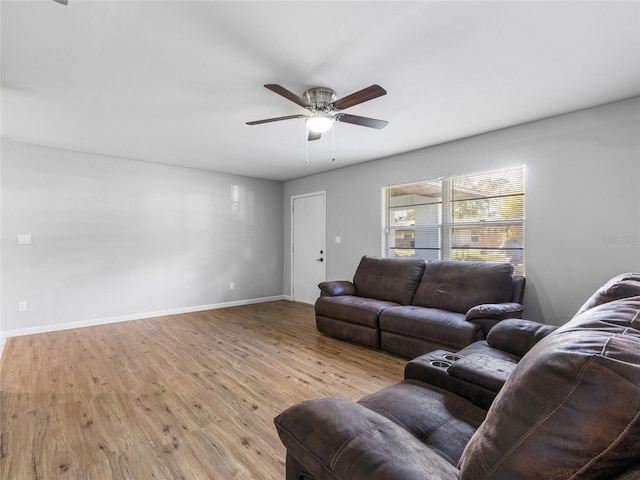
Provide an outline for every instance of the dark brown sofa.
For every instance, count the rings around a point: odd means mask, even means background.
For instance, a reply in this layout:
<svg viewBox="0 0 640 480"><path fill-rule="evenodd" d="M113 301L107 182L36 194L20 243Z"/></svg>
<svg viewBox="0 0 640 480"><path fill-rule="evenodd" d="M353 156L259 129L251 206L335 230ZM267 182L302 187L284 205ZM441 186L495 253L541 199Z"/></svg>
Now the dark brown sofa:
<svg viewBox="0 0 640 480"><path fill-rule="evenodd" d="M402 480L593 479L630 480L640 478L640 274L625 274L612 279L590 298L571 321L557 329L528 321L506 321L490 333L486 343L479 342L471 355L492 352L499 358L517 360L489 410L447 388L430 384L429 374L421 378L408 378L355 402L342 398L328 398L306 401L293 406L277 416L274 423L287 450L286 479ZM468 376L469 383L486 384L481 368L478 377Z"/></svg>
<svg viewBox="0 0 640 480"><path fill-rule="evenodd" d="M319 284L321 294L315 304L316 324L319 331L330 336L377 348L409 358L413 358L436 349L457 350L477 341L485 339L491 328L504 318L520 317L523 310L522 301L525 285L525 277L513 275L513 268L510 264L456 261L431 261L427 263L421 259L383 258L363 256L351 281L332 281Z"/></svg>

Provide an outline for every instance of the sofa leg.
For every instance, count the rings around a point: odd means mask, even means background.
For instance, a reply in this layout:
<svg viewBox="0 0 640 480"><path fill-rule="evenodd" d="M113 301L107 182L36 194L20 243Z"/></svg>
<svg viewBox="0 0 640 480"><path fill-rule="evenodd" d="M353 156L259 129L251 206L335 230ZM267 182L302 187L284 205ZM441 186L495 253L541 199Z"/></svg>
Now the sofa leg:
<svg viewBox="0 0 640 480"><path fill-rule="evenodd" d="M299 463L296 459L287 452L286 459L286 480L315 480L315 478L308 473L306 473L304 466Z"/></svg>

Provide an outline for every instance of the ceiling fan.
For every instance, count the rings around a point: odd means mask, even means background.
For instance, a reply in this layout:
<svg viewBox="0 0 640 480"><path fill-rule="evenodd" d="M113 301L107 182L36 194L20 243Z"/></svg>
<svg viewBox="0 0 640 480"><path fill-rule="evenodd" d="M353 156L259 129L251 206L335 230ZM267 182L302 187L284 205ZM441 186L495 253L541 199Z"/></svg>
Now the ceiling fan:
<svg viewBox="0 0 640 480"><path fill-rule="evenodd" d="M329 130L335 122L349 123L372 128L381 129L388 125L387 121L343 113L340 111L387 94L383 88L376 84L336 100L336 91L326 87L314 87L307 90L300 96L277 84L266 84L265 87L304 108L311 112L306 115L302 114L277 117L248 122L247 125L254 125L290 119L305 118L306 125L309 131L308 141L320 139L323 132Z"/></svg>

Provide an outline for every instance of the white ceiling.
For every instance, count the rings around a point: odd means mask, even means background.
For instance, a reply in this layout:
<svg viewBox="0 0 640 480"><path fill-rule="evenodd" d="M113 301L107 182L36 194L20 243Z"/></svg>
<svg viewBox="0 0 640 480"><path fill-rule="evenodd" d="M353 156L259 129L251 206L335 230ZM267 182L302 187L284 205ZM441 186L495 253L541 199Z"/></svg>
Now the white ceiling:
<svg viewBox="0 0 640 480"><path fill-rule="evenodd" d="M253 1L108 1L70 0L66 7L51 0L1 0L2 137L17 141L100 154L280 180L300 177L559 114L640 95L640 2L636 1L407 1ZM328 86L341 97L377 82L388 91L387 95L348 109L347 113L389 120L384 131L340 123L335 128L335 159L332 163L332 134L310 144L306 164L306 133L302 118L248 127L246 121L302 113L307 111L262 86L274 82L300 95L311 86Z"/></svg>

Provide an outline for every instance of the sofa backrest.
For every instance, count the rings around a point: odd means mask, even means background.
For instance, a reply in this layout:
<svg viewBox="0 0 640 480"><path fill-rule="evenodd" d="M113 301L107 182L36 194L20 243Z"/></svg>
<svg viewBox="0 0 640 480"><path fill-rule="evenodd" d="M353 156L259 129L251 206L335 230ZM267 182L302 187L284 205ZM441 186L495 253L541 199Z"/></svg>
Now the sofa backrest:
<svg viewBox="0 0 640 480"><path fill-rule="evenodd" d="M588 309L540 341L522 358L492 405L485 420L466 446L460 461L461 480L528 478L560 479L613 478L628 470L637 468L640 460L640 307L640 295L611 301Z"/></svg>
<svg viewBox="0 0 640 480"><path fill-rule="evenodd" d="M410 305L412 299L425 267L425 260L413 258L380 258L368 256L363 256L353 278L353 283L355 287L357 296L393 302L403 305Z"/></svg>
<svg viewBox="0 0 640 480"><path fill-rule="evenodd" d="M640 273L624 273L614 277L597 290L579 309L575 316L577 316L594 307L614 300L640 295Z"/></svg>
<svg viewBox="0 0 640 480"><path fill-rule="evenodd" d="M431 261L427 263L420 283L413 298L413 305L446 310L465 314L470 308L480 304L503 303L511 302L513 285L513 265L505 263L491 263L450 260L452 261Z"/></svg>
<svg viewBox="0 0 640 480"><path fill-rule="evenodd" d="M524 293L526 282L526 277L518 275L513 275L512 280L512 293L511 302L523 304Z"/></svg>

